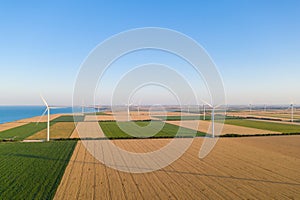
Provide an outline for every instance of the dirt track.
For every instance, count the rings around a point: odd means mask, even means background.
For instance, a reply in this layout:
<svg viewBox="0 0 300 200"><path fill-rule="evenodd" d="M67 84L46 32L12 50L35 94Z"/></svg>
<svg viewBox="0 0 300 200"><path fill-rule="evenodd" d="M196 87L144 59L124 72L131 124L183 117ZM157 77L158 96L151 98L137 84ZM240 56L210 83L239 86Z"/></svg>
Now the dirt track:
<svg viewBox="0 0 300 200"><path fill-rule="evenodd" d="M93 158L80 141L77 145L56 194L55 199L202 199L200 198L218 199L222 198L229 199L243 198L244 199L271 199L275 198L279 199L300 198L300 175L299 171L300 165L300 136L279 136L275 137L233 138L221 138L211 153L205 158L201 160L198 157L199 150L203 139L199 138L195 139L192 145L185 154L171 165L161 170L144 174L132 174L118 171L105 166ZM162 146L170 141L169 139L145 139L143 140L117 140L113 142L122 148L139 152L142 150L146 151ZM113 160L118 158L113 155L103 155Z"/></svg>
<svg viewBox="0 0 300 200"><path fill-rule="evenodd" d="M278 132L270 131L266 130L251 128L239 126L224 124L223 129L221 133L221 135L228 134L238 134L243 135L248 134L246 135L257 134L263 134L276 133L280 133ZM180 124L184 127L194 129L195 125L193 124L197 121L193 120L190 121L186 120L184 120L186 121L166 121L166 123L174 124L175 125L180 126ZM198 129L198 131L207 133L211 133L211 129L209 129L211 122L209 121L198 120L199 124ZM217 126L218 124L216 123L215 125Z"/></svg>

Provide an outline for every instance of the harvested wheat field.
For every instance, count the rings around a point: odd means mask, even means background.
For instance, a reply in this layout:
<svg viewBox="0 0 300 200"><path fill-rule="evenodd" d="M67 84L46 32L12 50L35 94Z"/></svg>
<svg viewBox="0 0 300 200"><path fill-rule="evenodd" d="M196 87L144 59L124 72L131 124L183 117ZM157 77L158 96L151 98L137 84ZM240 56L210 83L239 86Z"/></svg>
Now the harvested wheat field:
<svg viewBox="0 0 300 200"><path fill-rule="evenodd" d="M253 134L273 134L278 133L279 135L279 132L276 132L272 131L246 127L224 124L223 127L221 134L221 135L228 134L250 135ZM174 124L172 125L182 126L186 128L194 129L195 127L195 120L187 120L183 121L164 121L167 123ZM198 131L206 133L211 133L211 121L198 120L197 122L199 122ZM218 123L215 123L215 126L218 126Z"/></svg>
<svg viewBox="0 0 300 200"><path fill-rule="evenodd" d="M220 138L217 144L211 153L205 158L201 160L197 157L204 138L196 138L189 149L186 151L182 157L167 167L158 171L148 173L136 174L121 172L105 166L97 160L87 151L82 142L78 142L55 196L55 199L204 199L235 199L239 198L244 199L296 199L300 198L300 175L299 171L300 165L300 136L279 136L273 137L233 138ZM170 142L170 139L139 139L137 140L115 140L114 143L124 149L135 152L141 152L156 149ZM103 156L115 163L117 159L123 159L116 155L108 154ZM103 140L98 142L103 144L111 141ZM127 163L129 168L131 163Z"/></svg>
<svg viewBox="0 0 300 200"><path fill-rule="evenodd" d="M7 122L9 123L0 124L0 132L3 131L13 128L18 127L29 123L21 122Z"/></svg>
<svg viewBox="0 0 300 200"><path fill-rule="evenodd" d="M50 138L52 139L69 138L73 132L75 128L75 126L74 122L58 122L51 126L50 127ZM47 129L42 129L44 130L40 131L33 135L25 139L30 139L28 140L35 139L46 139L47 135Z"/></svg>

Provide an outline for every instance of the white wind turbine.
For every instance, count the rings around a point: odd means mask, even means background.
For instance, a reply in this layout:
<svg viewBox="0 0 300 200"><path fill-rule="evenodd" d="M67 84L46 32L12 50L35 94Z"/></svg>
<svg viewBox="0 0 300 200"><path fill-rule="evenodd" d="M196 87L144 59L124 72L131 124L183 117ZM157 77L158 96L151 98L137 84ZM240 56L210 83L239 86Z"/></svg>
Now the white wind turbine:
<svg viewBox="0 0 300 200"><path fill-rule="evenodd" d="M139 117L140 113L140 109L141 99L139 99L139 101L133 105L136 107L138 114ZM131 103L131 105L132 105L132 104Z"/></svg>
<svg viewBox="0 0 300 200"><path fill-rule="evenodd" d="M46 111L47 113L47 141L51 140L50 139L50 108L48 104L45 99L41 96L41 98L44 103L46 107L46 109L42 115L41 117L43 117Z"/></svg>
<svg viewBox="0 0 300 200"><path fill-rule="evenodd" d="M81 111L83 115L84 113L84 100L82 103L81 109L82 107L82 111Z"/></svg>
<svg viewBox="0 0 300 200"><path fill-rule="evenodd" d="M206 113L205 108L205 104L203 104L203 120L206 120Z"/></svg>
<svg viewBox="0 0 300 200"><path fill-rule="evenodd" d="M294 105L292 102L290 106L291 108L291 121L293 124L294 120Z"/></svg>
<svg viewBox="0 0 300 200"><path fill-rule="evenodd" d="M41 95L41 98L44 103L46 107L46 109L45 110L41 116L39 121L37 122L39 123L41 119L45 114L47 111L47 141L51 140L50 139L50 109L55 109L64 108L62 107L50 107L44 98Z"/></svg>
<svg viewBox="0 0 300 200"><path fill-rule="evenodd" d="M126 104L127 108L127 121L130 121L130 106L132 106L132 103L128 104L130 103Z"/></svg>
<svg viewBox="0 0 300 200"><path fill-rule="evenodd" d="M214 106L216 105L209 104L208 102L207 102L203 100L200 100L207 105L211 108L212 108L211 118L212 124L212 136L214 139L215 135L215 109L221 105ZM205 106L204 107L205 109Z"/></svg>

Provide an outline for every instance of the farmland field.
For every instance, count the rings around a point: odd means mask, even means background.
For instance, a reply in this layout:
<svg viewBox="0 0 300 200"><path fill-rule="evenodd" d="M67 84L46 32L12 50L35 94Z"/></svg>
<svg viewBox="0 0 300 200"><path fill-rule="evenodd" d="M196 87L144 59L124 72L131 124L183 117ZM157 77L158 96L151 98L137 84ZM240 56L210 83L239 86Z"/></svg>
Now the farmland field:
<svg viewBox="0 0 300 200"><path fill-rule="evenodd" d="M198 153L204 138L196 138L190 148L185 152L183 156L169 166L155 172L140 174L130 174L112 169L104 165L94 158L85 148L81 141L79 142L69 163L54 199L300 199L300 176L299 172L300 164L299 146L300 136L280 136L274 137L232 138L221 138L211 153L205 159L199 159ZM143 139L136 140L113 140L115 144L123 149L134 152L148 151L150 149L155 149L169 143L171 139ZM109 158L119 158L118 155L105 155ZM96 141L101 145L109 140ZM133 163L128 162L128 167Z"/></svg>
<svg viewBox="0 0 300 200"><path fill-rule="evenodd" d="M74 116L73 118L73 115L67 115L65 116L61 116L52 120L52 122L74 122L74 118L75 120L75 121L79 122L80 121L84 121L84 116Z"/></svg>
<svg viewBox="0 0 300 200"><path fill-rule="evenodd" d="M77 141L56 141L58 142L38 143L22 143L18 142L10 143L0 143L0 199L52 199L70 158Z"/></svg>
<svg viewBox="0 0 300 200"><path fill-rule="evenodd" d="M106 136L107 137L111 139L120 138L134 138L134 136L129 135L124 132L124 131L120 129L116 122L99 122L100 125L103 131ZM153 121L152 123L156 126L162 126L163 128L157 133L153 136L150 136L155 138L166 137L175 137L179 128L178 126L161 122L159 121ZM133 134L140 134L140 137L146 137L153 133L151 130L149 132L145 133L140 133L138 132L139 130L132 126L127 122L118 122L123 124L123 126L128 128L128 130L131 130ZM190 137L194 135L194 131L190 129L186 128L182 128L183 131L180 136L185 137L183 136ZM150 122L135 122L138 126L143 127L147 126ZM197 132L197 136L204 136L205 134L206 133Z"/></svg>
<svg viewBox="0 0 300 200"><path fill-rule="evenodd" d="M267 130L284 133L300 133L300 126L290 124L286 124L270 122L263 121L245 120L234 119L232 120L227 120L226 119L225 124L229 124L233 125L246 127L260 129Z"/></svg>
<svg viewBox="0 0 300 200"><path fill-rule="evenodd" d="M29 123L25 125L10 129L0 132L0 140L9 139L18 140L22 140L36 133L37 132L46 128L46 123L42 122L44 123L37 123L39 124L33 123Z"/></svg>
<svg viewBox="0 0 300 200"><path fill-rule="evenodd" d="M75 128L75 123L73 122L57 122L50 127L50 138L53 139L65 138L69 138ZM46 139L47 133L47 129L44 129L32 135L25 139Z"/></svg>

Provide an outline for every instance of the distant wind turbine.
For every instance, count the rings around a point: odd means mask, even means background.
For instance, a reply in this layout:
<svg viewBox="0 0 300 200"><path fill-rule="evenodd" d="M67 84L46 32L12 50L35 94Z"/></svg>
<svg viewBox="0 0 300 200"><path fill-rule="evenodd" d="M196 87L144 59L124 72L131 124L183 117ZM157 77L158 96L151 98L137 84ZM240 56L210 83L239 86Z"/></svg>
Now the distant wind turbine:
<svg viewBox="0 0 300 200"><path fill-rule="evenodd" d="M133 103L129 104L130 103L126 104L127 108L127 119L129 122L130 118L130 107L132 104Z"/></svg>
<svg viewBox="0 0 300 200"><path fill-rule="evenodd" d="M82 115L84 112L84 100L82 103Z"/></svg>
<svg viewBox="0 0 300 200"><path fill-rule="evenodd" d="M206 113L205 108L205 104L203 104L203 120L206 120Z"/></svg>
<svg viewBox="0 0 300 200"><path fill-rule="evenodd" d="M200 100L207 105L211 108L212 108L211 118L212 124L212 136L214 139L215 135L215 109L219 107L220 105L215 106L215 105L210 104L207 102L203 100ZM204 107L205 109L205 106Z"/></svg>
<svg viewBox="0 0 300 200"><path fill-rule="evenodd" d="M291 121L293 124L294 120L294 105L292 102L290 106L291 108Z"/></svg>

